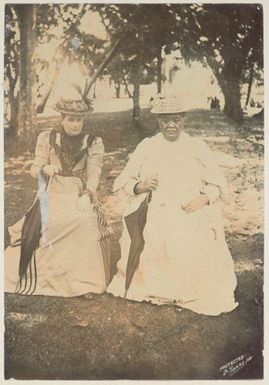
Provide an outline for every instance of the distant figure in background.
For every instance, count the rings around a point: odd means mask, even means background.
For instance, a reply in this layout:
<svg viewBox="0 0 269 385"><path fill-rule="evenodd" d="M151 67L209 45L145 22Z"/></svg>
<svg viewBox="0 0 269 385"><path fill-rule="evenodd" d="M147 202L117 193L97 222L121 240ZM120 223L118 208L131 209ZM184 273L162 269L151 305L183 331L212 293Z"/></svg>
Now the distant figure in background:
<svg viewBox="0 0 269 385"><path fill-rule="evenodd" d="M220 111L220 102L218 98L216 97L212 98L211 97L210 109L215 109L219 111Z"/></svg>
<svg viewBox="0 0 269 385"><path fill-rule="evenodd" d="M255 107L255 103L253 98L251 98L250 101L250 107Z"/></svg>
<svg viewBox="0 0 269 385"><path fill-rule="evenodd" d="M39 180L39 192L35 201L24 217L20 221L10 228L11 244L5 251L5 291L13 293L70 297L82 295L89 293L100 293L104 292L109 281L110 270L109 265L109 240L110 231L97 198L96 191L99 181L103 164L104 150L102 139L83 132L84 119L91 110L90 100L81 99L60 99L57 103L55 109L61 113L61 129L41 132L38 137L35 152L35 157L31 170L31 175Z"/></svg>
<svg viewBox="0 0 269 385"><path fill-rule="evenodd" d="M158 99L152 111L158 118L160 132L153 137L144 139L135 149L122 173L115 181L114 191L122 190L127 194L128 206L123 219L124 228L121 240L121 258L118 264L118 271L106 291L115 295L137 301L148 301L158 305L170 303L205 315L218 315L224 312L230 312L238 305L233 297L236 284L233 261L225 239L219 202L220 197L226 188L226 182L217 165L215 159L207 145L199 139L193 138L183 131L184 119L184 107L175 97L166 99Z"/></svg>

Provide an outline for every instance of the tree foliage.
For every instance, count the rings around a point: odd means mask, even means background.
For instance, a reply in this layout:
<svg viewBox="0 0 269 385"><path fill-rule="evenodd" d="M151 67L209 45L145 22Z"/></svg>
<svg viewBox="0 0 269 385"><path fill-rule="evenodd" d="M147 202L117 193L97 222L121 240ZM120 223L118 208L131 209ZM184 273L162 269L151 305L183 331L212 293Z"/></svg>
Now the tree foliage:
<svg viewBox="0 0 269 385"><path fill-rule="evenodd" d="M129 93L128 84L133 84L133 90L134 120L140 122L140 108L139 104L140 84L146 81L157 80L159 93L161 89L161 68L162 60L161 53L164 46L167 53L171 51L176 43L186 61L199 60L208 64L212 69L219 83L225 98L225 112L234 119L240 122L243 117L240 102L240 87L243 82L258 75L263 68L263 31L262 6L258 4L126 4L121 3L113 4L34 4L36 20L33 26L37 46L57 39L58 47L54 56L54 63L69 62L78 62L86 67L89 75L98 67L103 60L108 49L120 38L121 42L117 54L105 69L105 73L110 74L119 92L119 86L124 83ZM5 8L5 75L8 80L8 95L11 108L12 126L16 126L20 73L21 37L26 24L21 25L17 4L8 4ZM98 12L107 34L106 38L99 38L81 28L81 21L88 12ZM41 59L35 54L34 63L38 71L47 70L50 63L45 58Z"/></svg>
<svg viewBox="0 0 269 385"><path fill-rule="evenodd" d="M81 33L78 28L80 24L81 19L89 7L84 4L74 4L68 5L57 4L15 5L10 4L5 6L5 77L7 80L7 91L10 107L10 125L12 133L19 133L19 123L26 120L18 118L22 112L19 102L19 96L24 94L30 79L26 80L26 83L22 82L22 74L21 69L29 72L36 68L39 72L47 71L49 66L59 65L65 61L71 62L76 61L87 64L89 72L102 60L102 41L97 39L93 36ZM34 52L36 47L49 42L53 39L58 39L58 48L55 52L53 60L54 64L43 58L38 57ZM35 41L27 47L26 40L23 47L21 43L27 27L29 27L27 40L31 40L30 34L35 35ZM25 19L24 16L30 9L34 9L35 13L35 21ZM23 57L28 58L27 67L20 65ZM31 104L35 103L32 93L29 89L28 96L32 100ZM29 111L33 109L32 105L25 109ZM40 73L37 73L36 81L38 82ZM25 94L22 103L26 99ZM38 83L36 88L41 87Z"/></svg>
<svg viewBox="0 0 269 385"><path fill-rule="evenodd" d="M242 112L240 102L240 86L245 74L254 62L261 69L263 65L263 30L262 9L261 5L253 4L205 4L201 5L193 4L191 5L173 5L177 21L177 37L183 56L188 60L196 59L207 62L213 71L223 92L225 100L225 104L224 111L231 117L240 122L242 119Z"/></svg>
<svg viewBox="0 0 269 385"><path fill-rule="evenodd" d="M99 5L95 8L99 13L109 35L112 41L122 36L122 43L120 47L120 53L108 67L108 71L117 85L122 80L127 80L133 84L133 98L134 106L133 117L139 124L140 118L140 109L139 105L140 85L147 74L148 78L155 76L158 77L160 86L161 62L161 53L163 45L170 46L173 42L173 33L174 17L171 11L169 13L170 6L166 4L160 4L156 5L148 4L137 4L133 5L129 4L105 4L101 6Z"/></svg>

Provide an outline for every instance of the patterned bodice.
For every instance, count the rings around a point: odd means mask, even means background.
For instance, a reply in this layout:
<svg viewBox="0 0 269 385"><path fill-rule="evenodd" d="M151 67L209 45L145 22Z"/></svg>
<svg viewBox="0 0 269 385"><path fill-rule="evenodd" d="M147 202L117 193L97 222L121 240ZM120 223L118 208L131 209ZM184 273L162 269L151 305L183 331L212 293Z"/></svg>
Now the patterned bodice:
<svg viewBox="0 0 269 385"><path fill-rule="evenodd" d="M80 134L73 137L67 134L62 130L57 132L56 130L52 130L50 134L50 144L59 160L61 164L62 172L61 170L60 175L65 176L75 176L80 178L85 185L86 181L86 171L85 167L82 169L74 169L83 157L87 156L88 149L92 144L94 139L94 135L88 135L87 142L84 146L85 134ZM56 141L57 134L60 135L60 140Z"/></svg>

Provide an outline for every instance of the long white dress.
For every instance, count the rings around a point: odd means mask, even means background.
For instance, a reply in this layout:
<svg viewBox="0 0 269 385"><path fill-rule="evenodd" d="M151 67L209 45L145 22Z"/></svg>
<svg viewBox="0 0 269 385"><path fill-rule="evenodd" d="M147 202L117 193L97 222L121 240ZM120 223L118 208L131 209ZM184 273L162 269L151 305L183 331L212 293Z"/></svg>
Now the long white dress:
<svg viewBox="0 0 269 385"><path fill-rule="evenodd" d="M114 187L115 191L123 189L128 196L128 204L125 215L134 212L145 198L146 194L134 195L133 188L138 181L155 175L158 179L158 187L152 194L152 198L149 204L146 223L143 234L145 242L144 248L140 257L140 262L127 293L126 298L138 301L146 300L156 304L173 303L198 313L210 315L216 315L233 310L237 305L234 299L234 291L236 287L236 279L232 258L225 240L219 198L220 192L225 192L226 183L209 148L203 141L193 138L182 131L178 140L174 142L170 142L164 139L161 133L151 138L144 139L137 147L121 175L116 179ZM118 271L106 291L122 298L125 294L126 269L130 245L130 238L124 222L124 228L121 240L121 258L118 264ZM188 215L180 206L197 197L200 192L207 194L211 203L198 211Z"/></svg>
<svg viewBox="0 0 269 385"><path fill-rule="evenodd" d="M79 211L79 205L80 199L86 199L81 194L83 187L82 179L74 175L84 174L87 187L95 191L98 184L103 162L104 148L101 138L95 138L91 146L87 149L87 142L88 136L84 136L81 150L86 150L78 163L74 166L73 175L69 176L54 175L46 191L42 184L43 178L39 178L39 191L42 225L42 237L23 278L20 282L18 273L21 247L20 243L21 233L24 217L17 223L9 228L11 239L11 244L5 251L5 292L18 292L22 294L61 296L65 297L82 295L86 293L101 293L105 291L108 278L107 276L109 267L105 262L102 243L104 234L101 229L103 218L99 207L89 206L89 210ZM35 154L34 167L40 167L51 164L61 168L61 162L54 149L50 144L50 131L44 131L38 137ZM61 137L57 133L56 142L60 147Z"/></svg>

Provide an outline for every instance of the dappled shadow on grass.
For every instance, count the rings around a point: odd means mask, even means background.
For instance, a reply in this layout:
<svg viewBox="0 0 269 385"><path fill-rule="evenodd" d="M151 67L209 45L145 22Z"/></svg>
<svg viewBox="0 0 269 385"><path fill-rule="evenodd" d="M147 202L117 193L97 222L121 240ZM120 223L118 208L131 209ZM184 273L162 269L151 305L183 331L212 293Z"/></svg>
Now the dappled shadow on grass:
<svg viewBox="0 0 269 385"><path fill-rule="evenodd" d="M92 132L94 135L103 137L106 151L113 151L120 147L124 147L130 143L129 150L133 150L134 146L141 141L144 137L154 135L158 130L158 124L155 115L150 113L150 109L146 108L141 110L141 126L137 127L132 119L132 110L119 112L99 113L93 113L85 123L84 128L86 132ZM256 120L249 118L246 119L242 127L236 126L233 122L229 121L223 113L215 110L208 110L199 109L190 111L185 114L186 119L185 124L186 131L192 135L210 135L214 134L221 135L229 135L231 139L246 136L250 131L257 129L260 133L263 129ZM17 143L15 139L7 133L5 136L5 159L13 155L17 156L25 153L27 149L33 154L34 150L36 139L40 131L60 127L60 117L55 117L39 119L36 129L31 137L25 138L21 143Z"/></svg>
<svg viewBox="0 0 269 385"><path fill-rule="evenodd" d="M120 378L135 379L224 379L218 368L242 354L249 354L254 357L250 363L231 378L241 379L260 378L262 374L262 327L263 241L263 234L238 234L235 229L227 238L235 263L238 280L236 297L240 304L232 313L214 317L201 316L185 310L179 312L172 306L156 306L144 303L137 303L116 298L111 295L93 295L92 300L83 298L29 297L6 295L5 301L6 322L5 345L5 362L6 378L33 379L112 379ZM148 110L144 110L144 128L140 132L131 124L131 111L94 114L84 128L102 137L105 144L106 153L99 194L108 215L113 221L114 234L112 240L112 273L116 273L116 263L120 256L119 241L122 229L120 204L112 194L112 186L115 178L123 168L130 153L144 136L152 135L157 129L156 120ZM29 176L29 169L23 169L23 162L30 158L19 149L17 156L24 155L23 160L13 156L6 142L5 205L5 226L15 223L32 204L38 183ZM223 114L215 111L194 110L185 115L187 131L193 135L216 136L226 135L236 139L244 135L227 122ZM235 190L239 184L246 190L251 186L235 175L229 180ZM235 140L217 144L228 153L235 151ZM251 153L252 149L250 145L238 147L239 155ZM54 120L40 128L47 128L56 124ZM260 189L259 180L250 183Z"/></svg>
<svg viewBox="0 0 269 385"><path fill-rule="evenodd" d="M8 294L5 298L6 331L5 336L5 368L6 378L29 379L159 379L255 379L262 378L263 366L262 352L263 348L263 321L262 290L263 274L261 268L254 271L242 271L238 273L238 287L236 291L236 299L240 306L232 312L215 317L199 315L187 310L178 311L175 307L166 305L160 306L130 301L114 297L110 294L94 295L89 300L83 297L65 298L38 296L28 297ZM244 354L251 356L252 360L242 369L230 377L224 377L220 370L222 366ZM230 239L230 248L236 252L236 260L244 260L246 251L243 240ZM255 258L262 258L262 238L253 236L248 239L248 246L256 250Z"/></svg>

